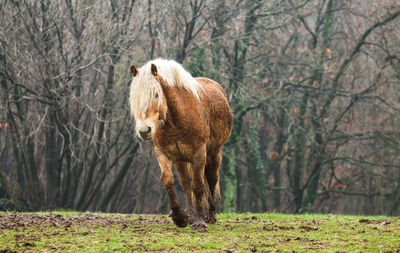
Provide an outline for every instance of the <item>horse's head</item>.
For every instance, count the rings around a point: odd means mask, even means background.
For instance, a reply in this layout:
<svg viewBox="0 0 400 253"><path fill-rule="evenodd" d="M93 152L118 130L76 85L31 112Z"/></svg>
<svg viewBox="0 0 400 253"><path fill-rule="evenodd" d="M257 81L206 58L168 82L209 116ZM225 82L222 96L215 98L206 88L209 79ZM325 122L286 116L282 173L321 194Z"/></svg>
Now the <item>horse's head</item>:
<svg viewBox="0 0 400 253"><path fill-rule="evenodd" d="M167 106L165 97L161 85L163 81L161 76L158 74L157 67L153 64L150 66L146 65L138 70L135 66L131 66L131 71L134 78L131 85L130 96L131 112L135 119L136 123L136 132L138 136L144 140L152 139L158 127L164 123L166 119Z"/></svg>

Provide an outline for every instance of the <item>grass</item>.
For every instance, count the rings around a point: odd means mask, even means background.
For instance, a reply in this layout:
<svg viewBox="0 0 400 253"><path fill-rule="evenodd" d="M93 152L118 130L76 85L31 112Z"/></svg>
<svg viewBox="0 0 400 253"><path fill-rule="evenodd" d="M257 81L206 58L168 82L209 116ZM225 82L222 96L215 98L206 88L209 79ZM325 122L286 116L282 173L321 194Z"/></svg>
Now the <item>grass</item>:
<svg viewBox="0 0 400 253"><path fill-rule="evenodd" d="M334 215L297 215L275 214L219 214L217 224L209 225L209 231L205 233L199 233L189 228L179 228L174 225L169 217L165 215L138 215L62 212L52 212L50 213L0 213L0 252L132 252L157 252L162 251L185 252L191 251L208 252L355 252L400 252L400 217L369 217Z"/></svg>

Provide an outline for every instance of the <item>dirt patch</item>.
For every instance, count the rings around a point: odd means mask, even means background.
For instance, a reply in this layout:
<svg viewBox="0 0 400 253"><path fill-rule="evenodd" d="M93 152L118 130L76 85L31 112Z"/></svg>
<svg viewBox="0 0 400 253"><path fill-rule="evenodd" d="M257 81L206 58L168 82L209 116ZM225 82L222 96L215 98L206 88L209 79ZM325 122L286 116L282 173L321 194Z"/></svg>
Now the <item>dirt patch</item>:
<svg viewBox="0 0 400 253"><path fill-rule="evenodd" d="M313 231L318 230L318 227L314 226L310 227L312 226L300 226L299 229L303 231Z"/></svg>
<svg viewBox="0 0 400 253"><path fill-rule="evenodd" d="M88 214L83 214L68 216L64 216L57 214L46 214L42 215L36 214L0 214L0 229L15 230L20 230L32 226L39 227L48 226L68 228L74 225L90 224L99 226L103 226L120 224L122 229L129 227L127 226L160 223L168 223L168 217L161 215L148 218L141 216L130 219L129 215L121 216L123 215L109 216L104 216L87 213Z"/></svg>
<svg viewBox="0 0 400 253"><path fill-rule="evenodd" d="M157 224L170 224L172 223L169 217L165 215L148 215L138 216L121 214L109 215L103 215L88 213L63 216L63 215L51 213L47 214L39 214L29 213L23 214L5 213L0 215L0 236L8 230L14 233L8 242L8 247L4 248L0 247L0 253L9 252L31 251L39 248L57 252L68 248L73 240L70 238L85 238L86 243L90 242L99 235L99 231L104 231L103 228L107 228L106 230L112 231L118 235L125 231L130 234L142 235L148 233L147 227L151 227ZM100 238L106 242L111 240L105 235L103 239L100 232ZM44 241L57 241L56 243L51 243L43 245ZM85 248L87 245L81 242L80 248ZM56 238L62 238L66 238L59 241ZM132 247L125 243L127 248ZM136 249L141 249L138 245Z"/></svg>
<svg viewBox="0 0 400 253"><path fill-rule="evenodd" d="M388 220L381 219L375 220L365 218L361 218L360 220L359 218L359 223L366 224L384 225L388 225L392 223L390 222L392 221Z"/></svg>
<svg viewBox="0 0 400 253"><path fill-rule="evenodd" d="M262 230L269 231L287 230L291 230L296 229L292 226L274 226L270 227L266 226L264 226L263 225Z"/></svg>

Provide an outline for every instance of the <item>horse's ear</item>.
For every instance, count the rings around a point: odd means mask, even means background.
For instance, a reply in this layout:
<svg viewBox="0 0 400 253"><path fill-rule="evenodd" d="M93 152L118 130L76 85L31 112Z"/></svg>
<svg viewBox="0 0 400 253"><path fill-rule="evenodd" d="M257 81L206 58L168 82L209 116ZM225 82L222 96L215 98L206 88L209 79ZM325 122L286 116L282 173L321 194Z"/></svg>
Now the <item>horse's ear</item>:
<svg viewBox="0 0 400 253"><path fill-rule="evenodd" d="M131 71L134 78L138 73L138 71L136 67L132 65L130 68Z"/></svg>
<svg viewBox="0 0 400 253"><path fill-rule="evenodd" d="M157 67L153 64L151 64L151 71L154 76L157 76Z"/></svg>

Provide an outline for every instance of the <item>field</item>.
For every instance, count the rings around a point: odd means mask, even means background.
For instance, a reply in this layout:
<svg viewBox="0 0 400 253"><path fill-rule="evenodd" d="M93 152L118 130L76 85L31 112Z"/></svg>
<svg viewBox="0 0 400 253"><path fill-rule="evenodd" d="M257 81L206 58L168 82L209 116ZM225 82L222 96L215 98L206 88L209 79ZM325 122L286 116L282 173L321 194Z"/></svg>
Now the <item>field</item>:
<svg viewBox="0 0 400 253"><path fill-rule="evenodd" d="M333 215L294 215L272 214L219 214L217 224L209 226L208 233L200 233L193 231L190 227L178 229L167 215L136 215L68 212L53 212L51 213L0 213L0 252L149 252L161 251L172 252L188 252L192 251L205 252L343 252L400 252L400 217L368 217Z"/></svg>

